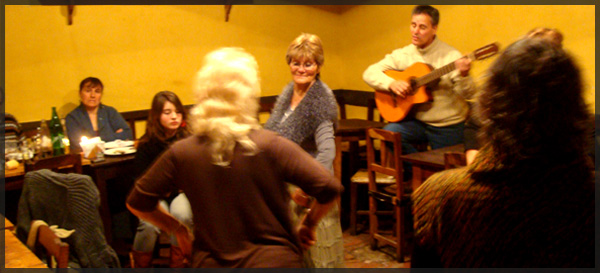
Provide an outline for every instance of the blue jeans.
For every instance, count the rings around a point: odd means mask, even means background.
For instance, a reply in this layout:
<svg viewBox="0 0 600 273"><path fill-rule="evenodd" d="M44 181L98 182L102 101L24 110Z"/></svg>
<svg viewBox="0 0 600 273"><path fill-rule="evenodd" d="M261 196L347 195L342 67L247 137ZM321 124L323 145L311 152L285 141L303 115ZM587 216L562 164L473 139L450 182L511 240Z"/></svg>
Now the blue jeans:
<svg viewBox="0 0 600 273"><path fill-rule="evenodd" d="M411 144L420 143L428 143L431 147L431 149L437 149L458 144L463 143L464 122L444 127L438 127L429 125L415 119L408 119L393 123L388 123L383 129L395 132L400 132L402 141L402 154L411 154L419 151ZM405 175L404 180L409 179L412 175L412 171L411 164L407 162L403 163Z"/></svg>
<svg viewBox="0 0 600 273"><path fill-rule="evenodd" d="M134 239L132 249L141 252L153 252L160 230L155 226L150 223L140 219ZM181 193L174 198L169 206L165 200L160 200L160 204L164 209L168 211L177 219L189 227L193 228L192 210L189 201L184 193ZM178 246L178 244L175 236L171 236L171 246Z"/></svg>

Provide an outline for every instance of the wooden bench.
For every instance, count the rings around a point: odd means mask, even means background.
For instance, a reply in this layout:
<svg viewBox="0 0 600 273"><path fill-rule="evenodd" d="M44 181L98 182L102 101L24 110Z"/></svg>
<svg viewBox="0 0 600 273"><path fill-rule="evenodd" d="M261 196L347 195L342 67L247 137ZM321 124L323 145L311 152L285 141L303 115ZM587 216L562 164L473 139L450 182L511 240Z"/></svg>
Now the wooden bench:
<svg viewBox="0 0 600 273"><path fill-rule="evenodd" d="M375 111L376 107L374 99L374 92L370 91L366 91L345 89L335 89L333 92L340 108L340 119L346 119L347 115L346 105L363 107L367 107L367 120L374 120ZM149 109L143 109L141 110L136 110L120 112L123 117L131 128L134 139L138 139L143 133L136 132L136 122L143 122L148 119ZM273 95L271 96L264 96L260 98L260 106L259 113L270 113L274 105L278 95ZM40 125L40 121L21 122L21 127L26 137L31 138L36 135L37 129ZM194 106L190 103L189 105L184 106L189 110ZM379 114L379 121L383 120Z"/></svg>
<svg viewBox="0 0 600 273"><path fill-rule="evenodd" d="M147 120L149 113L149 109L145 109L141 110L137 110L121 112L120 113L128 124L132 131L135 140L144 135L142 131L139 135L135 126L136 122L143 122ZM37 129L40 125L41 121L37 121L25 122L21 123L21 128L27 138L33 138L37 133ZM259 113L270 113L274 105L277 96L265 96L260 98L260 104ZM189 110L194 106L191 104L183 106L188 110Z"/></svg>

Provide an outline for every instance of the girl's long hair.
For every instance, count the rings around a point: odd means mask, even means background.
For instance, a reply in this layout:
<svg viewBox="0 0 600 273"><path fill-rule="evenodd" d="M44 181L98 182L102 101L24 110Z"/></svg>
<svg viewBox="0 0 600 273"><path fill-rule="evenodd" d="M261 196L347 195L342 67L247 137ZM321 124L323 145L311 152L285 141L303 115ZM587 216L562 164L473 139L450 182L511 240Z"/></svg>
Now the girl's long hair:
<svg viewBox="0 0 600 273"><path fill-rule="evenodd" d="M165 103L170 102L175 106L176 110L182 114L182 123L175 134L175 139L180 139L190 135L189 128L186 123L187 117L187 111L176 94L170 91L161 91L154 96L146 125L146 131L140 140L140 144L148 142L151 139L155 139L166 143L169 136L167 136L164 127L161 125L160 120Z"/></svg>

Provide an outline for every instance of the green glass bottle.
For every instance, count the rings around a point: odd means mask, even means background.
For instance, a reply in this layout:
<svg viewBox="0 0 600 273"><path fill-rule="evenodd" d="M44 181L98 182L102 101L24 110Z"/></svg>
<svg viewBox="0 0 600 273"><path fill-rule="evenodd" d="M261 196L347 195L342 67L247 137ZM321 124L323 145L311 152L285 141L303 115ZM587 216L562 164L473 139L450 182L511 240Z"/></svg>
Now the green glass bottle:
<svg viewBox="0 0 600 273"><path fill-rule="evenodd" d="M58 116L56 111L56 107L52 107L52 117L49 124L53 151L54 156L64 155L64 144L63 142L64 134L61 122Z"/></svg>

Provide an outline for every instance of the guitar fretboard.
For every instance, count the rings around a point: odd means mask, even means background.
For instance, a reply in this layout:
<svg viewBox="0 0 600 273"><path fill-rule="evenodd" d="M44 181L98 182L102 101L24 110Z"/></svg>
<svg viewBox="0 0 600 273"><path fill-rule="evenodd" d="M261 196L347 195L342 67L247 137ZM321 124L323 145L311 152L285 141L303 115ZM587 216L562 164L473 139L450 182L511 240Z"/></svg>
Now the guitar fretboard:
<svg viewBox="0 0 600 273"><path fill-rule="evenodd" d="M454 62L453 62L434 70L426 75L423 76L416 79L416 87L420 87L428 84L436 80L446 74L451 72L455 70L455 66Z"/></svg>
<svg viewBox="0 0 600 273"><path fill-rule="evenodd" d="M423 86L428 84L436 80L444 75L449 73L455 70L456 69L455 64L456 63L452 62L432 71L429 73L423 76L416 79L415 80L416 84L415 88ZM464 56L472 60L476 59L473 53Z"/></svg>

